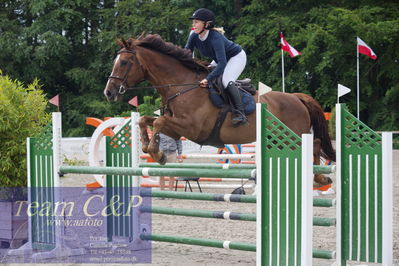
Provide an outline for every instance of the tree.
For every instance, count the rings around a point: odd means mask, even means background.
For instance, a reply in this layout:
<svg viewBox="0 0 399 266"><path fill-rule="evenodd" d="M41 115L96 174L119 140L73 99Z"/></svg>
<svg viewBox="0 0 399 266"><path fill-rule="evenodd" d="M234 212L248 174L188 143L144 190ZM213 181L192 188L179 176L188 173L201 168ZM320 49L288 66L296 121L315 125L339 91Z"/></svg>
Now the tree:
<svg viewBox="0 0 399 266"><path fill-rule="evenodd" d="M271 1L266 4L261 1L254 1L244 8L244 14L240 19L236 30L238 43L242 44L248 53L247 73L257 81L262 81L270 85L276 90L281 90L281 65L279 41L279 32L284 32L291 45L301 51L302 55L292 59L286 56L285 65L286 86L289 92L302 92L309 93L313 96L328 110L332 108L336 101L337 84L342 83L356 91L356 36L361 36L372 47L379 57L376 61L361 58L361 118L375 128L389 128L393 129L398 125L397 114L398 108L391 100L398 101L397 95L398 71L394 70L397 65L399 54L396 48L399 40L399 21L396 15L399 10L399 4L364 1L356 5L352 2L340 1L340 7L335 6L329 1L307 1L285 2ZM353 111L356 107L356 101L355 92L343 98Z"/></svg>
<svg viewBox="0 0 399 266"><path fill-rule="evenodd" d="M374 49L378 56L376 61L361 58L361 116L363 121L376 128L393 129L398 125L399 110L396 104L398 100L398 65L399 24L397 16L399 7L398 1L362 0L358 1L340 0L336 1L324 0L279 1L243 0L226 1L192 0L125 0L121 1L75 0L58 1L54 0L18 1L0 0L0 63L5 73L28 84L38 77L49 97L61 93L61 107L65 123L64 136L88 135L92 132L83 125L86 116L101 117L119 115L130 108L126 102L134 96L142 97L154 94L154 90L128 91L122 103L112 104L106 102L102 92L107 82L118 47L115 43L116 38L138 37L143 31L159 34L166 40L182 46L186 43L190 27L189 18L194 10L206 6L215 12L217 25L225 28L227 37L240 44L247 51L248 61L244 76L252 77L255 85L260 80L278 90L281 86L281 65L279 41L279 33L283 31L290 44L302 52L301 56L292 59L287 57L285 61L286 87L289 91L299 91L312 94L328 110L332 108L336 100L336 89L338 81L355 90L356 74L356 64L355 51L357 34ZM350 108L355 109L355 93L344 97Z"/></svg>
<svg viewBox="0 0 399 266"><path fill-rule="evenodd" d="M0 137L2 145L0 147L0 187L26 186L26 138L33 136L41 131L46 124L50 121L50 117L46 110L47 100L39 85L37 80L27 86L16 80L12 80L7 76L5 76L0 72Z"/></svg>

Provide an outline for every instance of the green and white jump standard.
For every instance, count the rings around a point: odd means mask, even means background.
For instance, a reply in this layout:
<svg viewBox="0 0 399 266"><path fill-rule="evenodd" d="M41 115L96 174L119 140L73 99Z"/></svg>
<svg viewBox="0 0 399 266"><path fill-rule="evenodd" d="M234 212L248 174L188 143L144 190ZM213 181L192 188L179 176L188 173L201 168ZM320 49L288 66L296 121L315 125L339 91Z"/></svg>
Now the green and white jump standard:
<svg viewBox="0 0 399 266"><path fill-rule="evenodd" d="M392 133L382 133L382 137L376 133L346 110L340 103L336 105L337 180L337 235L337 262L345 265L347 260L381 263L385 265L392 265L392 249L393 245L392 216L392 192L393 188L392 183L393 170L392 157Z"/></svg>
<svg viewBox="0 0 399 266"><path fill-rule="evenodd" d="M313 136L309 134L303 134L302 139L284 125L267 110L265 105L257 104L257 135L256 152L257 178L257 194L257 265L312 265L312 228L313 208L312 204L313 176L312 156L313 152Z"/></svg>
<svg viewBox="0 0 399 266"><path fill-rule="evenodd" d="M60 202L62 198L60 186L59 169L61 161L61 113L57 112L52 114L52 124L48 125L41 134L31 138L27 138L27 175L28 197L28 203L34 202L38 206L43 206L43 204L51 204L50 208L56 210L55 203ZM32 215L28 215L28 242L18 249L8 251L8 255L15 256L19 256L32 255L32 260L54 258L64 256L71 256L84 254L84 249L72 249L67 246L63 238L64 230L64 226L55 226L55 221L63 218L55 214L55 216L41 215L37 212L33 212Z"/></svg>
<svg viewBox="0 0 399 266"><path fill-rule="evenodd" d="M249 167L218 167L214 169L178 168L174 165L170 168L157 168L139 164L138 113L133 113L131 118L114 137L108 138L105 144L106 155L104 167L60 166L61 124L61 113L53 113L53 125L46 130L47 134L40 137L28 139L28 172L29 202L56 202L63 197L59 193L59 173L81 173L106 174L106 205L115 194L124 195L120 200L127 203L134 194L132 188L140 189L140 181L138 175L160 175L213 177L246 178L257 176L256 216L251 214L208 211L196 212L185 209L166 209L158 207L133 208L132 216L107 216L107 241L127 242L133 250L149 248L149 240L255 251L257 265L312 265L312 257L323 258L334 258L336 253L338 265L346 265L346 261L360 261L381 263L390 266L392 262L392 134L383 133L382 138L353 116L340 105L337 105L337 172L337 219L313 219L313 205L332 206L335 200L323 200L313 199L313 176L314 168L312 164L313 146L313 136L305 133L301 138L296 135L268 111L265 105L257 104L257 123L256 170ZM257 235L256 244L173 236L149 234L150 227L140 220L140 216L147 213L158 213L211 218L218 218L257 221ZM25 254L39 251L34 255L42 258L82 254L83 250L69 250L63 240L62 226L52 227L44 217L32 216L29 221L29 242L20 249L8 252L11 254ZM255 202L255 197L236 195L185 193L152 191L140 193L141 197L163 197L185 199L240 202ZM312 224L327 226L337 225L337 246L336 251L313 250L312 243ZM331 168L319 170L331 172Z"/></svg>

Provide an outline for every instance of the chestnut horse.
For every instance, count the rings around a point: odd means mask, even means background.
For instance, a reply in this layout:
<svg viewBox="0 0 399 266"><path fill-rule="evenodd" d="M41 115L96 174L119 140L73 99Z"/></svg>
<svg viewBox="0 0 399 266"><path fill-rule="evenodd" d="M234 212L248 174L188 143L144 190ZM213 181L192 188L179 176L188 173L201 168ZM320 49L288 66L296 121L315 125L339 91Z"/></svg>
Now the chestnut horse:
<svg viewBox="0 0 399 266"><path fill-rule="evenodd" d="M183 136L194 142L205 145L236 144L250 143L256 140L256 111L248 116L249 125L234 128L231 123L231 112L227 113L226 118L222 122L218 136L219 143L209 142L209 137L214 128L220 110L211 103L207 89L198 86L198 81L207 76L207 68L195 62L192 58L191 51L179 47L164 41L157 35L148 35L137 39L119 40L117 44L121 47L114 61L114 65L105 88L104 93L109 101L117 101L127 89L156 88L161 97L164 115L157 117L144 116L140 118L139 123L143 152L149 153L154 160L162 164L166 163L166 158L159 149L159 131L177 140ZM285 93L273 91L260 96L260 102L267 103L269 110L299 136L304 133L314 132L314 151L315 164L319 164L321 155L327 159L335 161L335 152L332 146L322 108L312 97L301 93ZM331 179L322 175L315 175L315 182L322 184L331 183ZM133 87L143 80L147 80L153 85L150 87ZM147 131L148 126L153 126L153 136L150 141ZM257 102L258 96L257 94L253 96Z"/></svg>

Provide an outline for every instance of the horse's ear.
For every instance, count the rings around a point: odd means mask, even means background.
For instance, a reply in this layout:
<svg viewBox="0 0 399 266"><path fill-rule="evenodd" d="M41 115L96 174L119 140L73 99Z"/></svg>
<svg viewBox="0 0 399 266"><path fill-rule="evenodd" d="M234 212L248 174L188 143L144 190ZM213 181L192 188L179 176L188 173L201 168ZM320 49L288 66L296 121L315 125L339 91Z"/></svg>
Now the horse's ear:
<svg viewBox="0 0 399 266"><path fill-rule="evenodd" d="M137 40L141 40L146 36L146 32L144 30L139 37L138 36Z"/></svg>
<svg viewBox="0 0 399 266"><path fill-rule="evenodd" d="M122 37L121 40L123 44L123 46L127 49L130 47L127 41Z"/></svg>
<svg viewBox="0 0 399 266"><path fill-rule="evenodd" d="M122 39L117 39L116 42L116 44L121 48L125 47L124 46L122 41L120 40Z"/></svg>
<svg viewBox="0 0 399 266"><path fill-rule="evenodd" d="M134 40L135 39L130 38L127 40L127 44L128 46L126 47L130 48L133 48Z"/></svg>
<svg viewBox="0 0 399 266"><path fill-rule="evenodd" d="M129 46L125 39L122 37L119 39L118 38L116 42L120 47L121 48L129 48Z"/></svg>

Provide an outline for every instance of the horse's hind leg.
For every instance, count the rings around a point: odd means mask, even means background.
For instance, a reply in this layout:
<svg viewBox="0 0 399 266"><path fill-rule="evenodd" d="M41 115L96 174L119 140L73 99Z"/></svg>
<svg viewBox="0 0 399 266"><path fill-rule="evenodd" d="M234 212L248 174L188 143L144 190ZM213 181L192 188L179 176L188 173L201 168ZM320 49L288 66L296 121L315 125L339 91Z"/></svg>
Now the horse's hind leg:
<svg viewBox="0 0 399 266"><path fill-rule="evenodd" d="M313 151L314 159L314 164L316 165L320 165L321 147L321 143L320 139L315 139L314 142L314 153ZM319 183L317 184L324 185L331 184L332 182L331 178L322 174L314 174L314 182Z"/></svg>
<svg viewBox="0 0 399 266"><path fill-rule="evenodd" d="M152 126L154 121L157 118L148 116L144 116L140 118L138 124L140 129L140 133L142 145L142 149L144 153L147 153L148 151L148 146L150 142L150 140L147 131L148 126Z"/></svg>

